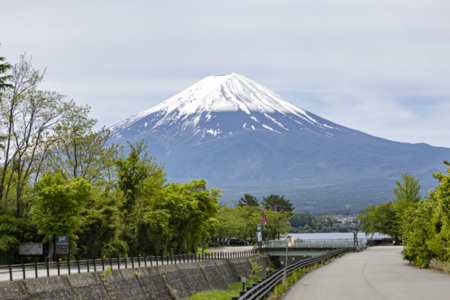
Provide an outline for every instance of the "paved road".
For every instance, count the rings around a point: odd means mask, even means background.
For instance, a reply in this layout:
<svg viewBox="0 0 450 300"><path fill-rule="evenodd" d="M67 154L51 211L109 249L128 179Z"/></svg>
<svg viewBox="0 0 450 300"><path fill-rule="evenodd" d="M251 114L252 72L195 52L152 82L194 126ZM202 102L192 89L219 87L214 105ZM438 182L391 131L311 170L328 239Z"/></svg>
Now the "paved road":
<svg viewBox="0 0 450 300"><path fill-rule="evenodd" d="M304 299L312 300L323 299L406 299L410 300L419 299L450 299L450 275L443 274L430 270L419 269L408 265L407 261L402 260L401 252L403 248L399 246L391 247L372 247L360 253L350 253L308 274L297 283L283 299L285 300Z"/></svg>

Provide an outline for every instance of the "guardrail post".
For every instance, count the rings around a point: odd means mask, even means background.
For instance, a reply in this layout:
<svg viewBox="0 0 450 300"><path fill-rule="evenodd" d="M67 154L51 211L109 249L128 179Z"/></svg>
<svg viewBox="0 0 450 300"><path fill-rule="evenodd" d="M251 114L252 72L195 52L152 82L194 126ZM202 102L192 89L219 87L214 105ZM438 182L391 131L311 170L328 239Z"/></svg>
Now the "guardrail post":
<svg viewBox="0 0 450 300"><path fill-rule="evenodd" d="M102 271L104 271L105 270L104 265L104 258L103 256L101 263L102 261Z"/></svg>
<svg viewBox="0 0 450 300"><path fill-rule="evenodd" d="M70 263L70 257L68 257L67 263L68 271L69 276L71 274Z"/></svg>
<svg viewBox="0 0 450 300"><path fill-rule="evenodd" d="M138 268L140 268L141 267L140 262L140 255L137 257L138 261Z"/></svg>
<svg viewBox="0 0 450 300"><path fill-rule="evenodd" d="M22 264L23 278L24 279L26 279L25 271L25 267L23 263Z"/></svg>
<svg viewBox="0 0 450 300"><path fill-rule="evenodd" d="M89 263L89 259L86 260L87 271L89 274L90 270Z"/></svg>
<svg viewBox="0 0 450 300"><path fill-rule="evenodd" d="M47 273L47 277L49 277L49 264L47 259L46 262L46 267Z"/></svg>
<svg viewBox="0 0 450 300"><path fill-rule="evenodd" d="M144 266L147 267L147 264L146 257L144 254Z"/></svg>
<svg viewBox="0 0 450 300"><path fill-rule="evenodd" d="M94 272L96 272L96 259L93 260Z"/></svg>
<svg viewBox="0 0 450 300"><path fill-rule="evenodd" d="M78 273L80 273L80 264L78 259L77 262Z"/></svg>
<svg viewBox="0 0 450 300"><path fill-rule="evenodd" d="M35 269L35 278L38 278L38 271L37 267L37 263L36 261L34 265Z"/></svg>
<svg viewBox="0 0 450 300"><path fill-rule="evenodd" d="M134 260L132 256L131 259L132 267L134 270Z"/></svg>
<svg viewBox="0 0 450 300"><path fill-rule="evenodd" d="M119 270L120 268L120 258L118 257L117 256L116 260L118 268Z"/></svg>
<svg viewBox="0 0 450 300"><path fill-rule="evenodd" d="M125 256L124 261L125 265L125 269L127 269L127 259Z"/></svg>
<svg viewBox="0 0 450 300"><path fill-rule="evenodd" d="M9 269L10 279L10 281L13 281L12 268L10 264L8 268Z"/></svg>
<svg viewBox="0 0 450 300"><path fill-rule="evenodd" d="M110 257L109 260L110 266L112 270L113 268L112 261L112 257Z"/></svg>

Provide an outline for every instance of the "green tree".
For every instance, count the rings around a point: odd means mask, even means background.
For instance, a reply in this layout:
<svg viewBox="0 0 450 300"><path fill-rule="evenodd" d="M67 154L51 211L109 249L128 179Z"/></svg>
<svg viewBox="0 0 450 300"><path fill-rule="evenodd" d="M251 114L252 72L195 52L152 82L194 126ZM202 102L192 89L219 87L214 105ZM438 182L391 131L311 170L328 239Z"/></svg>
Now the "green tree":
<svg viewBox="0 0 450 300"><path fill-rule="evenodd" d="M1 101L2 91L6 90L8 88L12 88L12 86L9 82L12 78L12 76L10 75L4 75L12 66L6 62L5 63L6 59L5 57L0 57L0 103Z"/></svg>
<svg viewBox="0 0 450 300"><path fill-rule="evenodd" d="M394 238L399 243L399 234L398 227L399 221L396 210L391 201L379 205L378 207L373 205L368 206L367 208L363 210L364 214L360 214L358 217L362 222L361 230L367 234L367 235L377 233L385 234L390 236Z"/></svg>
<svg viewBox="0 0 450 300"><path fill-rule="evenodd" d="M404 237L406 241L405 249L403 253L404 258L413 263L421 267L427 267L431 258L433 258L433 252L429 249L428 243L433 234L433 230L430 221L432 219L433 209L431 201L426 199L415 207L406 211L404 218L404 224L405 232Z"/></svg>
<svg viewBox="0 0 450 300"><path fill-rule="evenodd" d="M272 194L267 197L263 197L263 207L266 209L271 210L277 212L287 212L292 215L293 208L294 210L293 205L290 201L290 200L286 199L282 196Z"/></svg>
<svg viewBox="0 0 450 300"><path fill-rule="evenodd" d="M42 175L42 179L37 182L35 188L36 198L33 204L32 213L33 218L38 228L38 232L44 235L44 242L49 240L49 259L52 259L53 253L53 240L55 236L62 235L73 235L79 228L81 224L80 214L84 206L88 201L91 196L92 186L81 178L74 178L67 181L59 174L47 174Z"/></svg>
<svg viewBox="0 0 450 300"><path fill-rule="evenodd" d="M364 209L365 215L361 214L358 216L363 223L361 229L367 234L372 234L377 232L391 236L398 243L402 240L402 236L405 229L406 215L408 211L415 208L421 200L420 193L420 188L419 181L410 174L408 173L402 173L402 177L401 180L396 180L396 186L393 190L395 197L394 201L379 205L378 207L371 205L368 208Z"/></svg>
<svg viewBox="0 0 450 300"><path fill-rule="evenodd" d="M312 216L308 213L296 213L291 217L290 222L292 227L297 228L303 227L308 224L310 227L312 224L313 216Z"/></svg>
<svg viewBox="0 0 450 300"><path fill-rule="evenodd" d="M78 239L76 257L79 258L90 258L106 256L110 257L125 256L129 249L127 243L120 238L120 233L124 225L122 219L122 215L117 204L122 202L123 195L121 191L105 192L98 187L93 187L93 197L85 204L83 209L80 214L80 228L75 233Z"/></svg>
<svg viewBox="0 0 450 300"><path fill-rule="evenodd" d="M155 209L161 209L170 212L171 216L169 224L172 234L172 238L169 244L169 250L175 253L197 252L203 236L202 230L209 229L209 226L213 220L211 220L216 214L218 210L218 199L221 195L219 189L207 189L206 180L202 179L183 184L177 183L171 183L164 189L162 199L155 204Z"/></svg>
<svg viewBox="0 0 450 300"><path fill-rule="evenodd" d="M444 162L448 167L448 175L445 175L440 172L434 174L434 177L439 180L440 184L436 187L434 191L430 191L429 197L430 205L432 208L431 223L430 225L432 234L430 235L428 244L429 248L433 253L433 257L438 259L438 260L450 262L450 163L446 161Z"/></svg>
<svg viewBox="0 0 450 300"><path fill-rule="evenodd" d="M258 199L250 194L246 193L245 195L244 193L244 197L241 197L237 205L238 207L247 206L259 207L259 204Z"/></svg>
<svg viewBox="0 0 450 300"><path fill-rule="evenodd" d="M110 131L103 128L98 131L94 131L93 128L97 122L96 120L88 117L90 107L78 107L72 104L70 109L65 109L63 113L64 118L55 127L52 132L53 146L49 149L46 161L46 169L59 173L63 175L65 179L75 178L79 176L85 179L91 184L97 184L105 180L105 173L110 170L117 151L117 146L107 144L110 137Z"/></svg>
<svg viewBox="0 0 450 300"><path fill-rule="evenodd" d="M282 212L276 211L266 210L267 224L268 237L271 239L280 239L281 235L285 234L292 228L289 221L291 217L291 212Z"/></svg>
<svg viewBox="0 0 450 300"><path fill-rule="evenodd" d="M43 81L45 72L32 69L31 60L27 61L23 55L20 61L11 68L12 76L12 88L6 90L0 104L0 136L5 137L0 155L1 160L0 183L0 200L7 205L15 205L16 217L22 217L27 208L23 197L24 191L31 182L36 180L47 152L52 143L50 136L52 130L63 118L62 114L64 110L72 107L73 103L69 105L63 101L63 96L53 92L42 91L38 89L39 84ZM14 186L14 200L10 198Z"/></svg>
<svg viewBox="0 0 450 300"><path fill-rule="evenodd" d="M165 174L162 167L152 158L146 150L148 147L143 141L133 144L129 143L129 152L122 150L122 155L115 162L117 170L118 182L118 186L125 196L125 202L122 207L126 214L132 214L136 205L138 199L143 196L148 197L150 193L158 191L165 181ZM151 179L153 184L148 184L144 194L145 181L149 178Z"/></svg>

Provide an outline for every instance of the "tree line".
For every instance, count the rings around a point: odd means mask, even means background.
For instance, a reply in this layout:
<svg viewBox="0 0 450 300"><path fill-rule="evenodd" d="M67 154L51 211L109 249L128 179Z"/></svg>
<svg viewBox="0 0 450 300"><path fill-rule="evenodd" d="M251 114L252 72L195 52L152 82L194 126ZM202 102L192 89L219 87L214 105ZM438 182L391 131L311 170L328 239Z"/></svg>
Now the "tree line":
<svg viewBox="0 0 450 300"><path fill-rule="evenodd" d="M405 247L403 254L405 259L421 267L428 267L431 260L435 259L443 263L450 263L450 162L444 162L448 167L448 176L440 172L433 175L439 182L435 189L429 192L428 196L423 197L420 193L420 185L418 180L408 173L402 173L401 180L396 180L396 186L393 190L395 199L383 204L368 206L359 217L363 223L362 229L367 234L372 234L377 232L391 236L398 245L402 243Z"/></svg>
<svg viewBox="0 0 450 300"><path fill-rule="evenodd" d="M219 205L219 211L216 217L219 221L219 225L217 233L214 237L215 240L226 240L229 238L234 237L246 240L255 241L256 237L256 230L257 224L261 224L262 220L262 211L263 209L267 220L267 229L262 231L265 239L279 239L282 235L287 233L292 228L289 221L293 214L293 204L282 196L273 194L263 198L260 204L259 199L247 193L235 204L235 208L224 204Z"/></svg>
<svg viewBox="0 0 450 300"><path fill-rule="evenodd" d="M71 258L113 257L131 255L161 255L197 252L207 239L213 237L240 237L251 240L256 228L256 224L261 222L261 212L251 195L245 195L234 209L218 202L222 191L216 188L208 188L204 179L184 183L168 182L163 166L151 156L147 145L142 141L128 144L125 148L110 143L110 132L106 129L94 130L97 121L89 117L90 108L80 106L56 92L45 91L40 88L46 73L33 68L31 59L21 56L18 64L10 65L0 56L0 256L7 254L10 261L19 261L18 250L20 243L41 242L48 244L47 259L54 259L55 242L56 236L70 236ZM263 207L267 209L268 233L274 238L288 231L293 205L282 196L271 195L264 199Z"/></svg>

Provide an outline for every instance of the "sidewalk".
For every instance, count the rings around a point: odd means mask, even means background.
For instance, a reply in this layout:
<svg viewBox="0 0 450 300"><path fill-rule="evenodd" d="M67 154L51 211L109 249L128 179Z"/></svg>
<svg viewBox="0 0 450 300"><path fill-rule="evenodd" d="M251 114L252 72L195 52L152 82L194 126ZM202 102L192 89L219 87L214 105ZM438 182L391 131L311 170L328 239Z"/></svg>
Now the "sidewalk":
<svg viewBox="0 0 450 300"><path fill-rule="evenodd" d="M302 299L316 300L321 299L398 299L406 299L410 300L419 299L450 299L450 275L442 274L436 271L420 269L408 265L407 261L402 260L401 252L404 247L398 246L387 246L385 247L372 247L362 252L347 254L343 257L306 275L297 283L283 299L287 300Z"/></svg>

